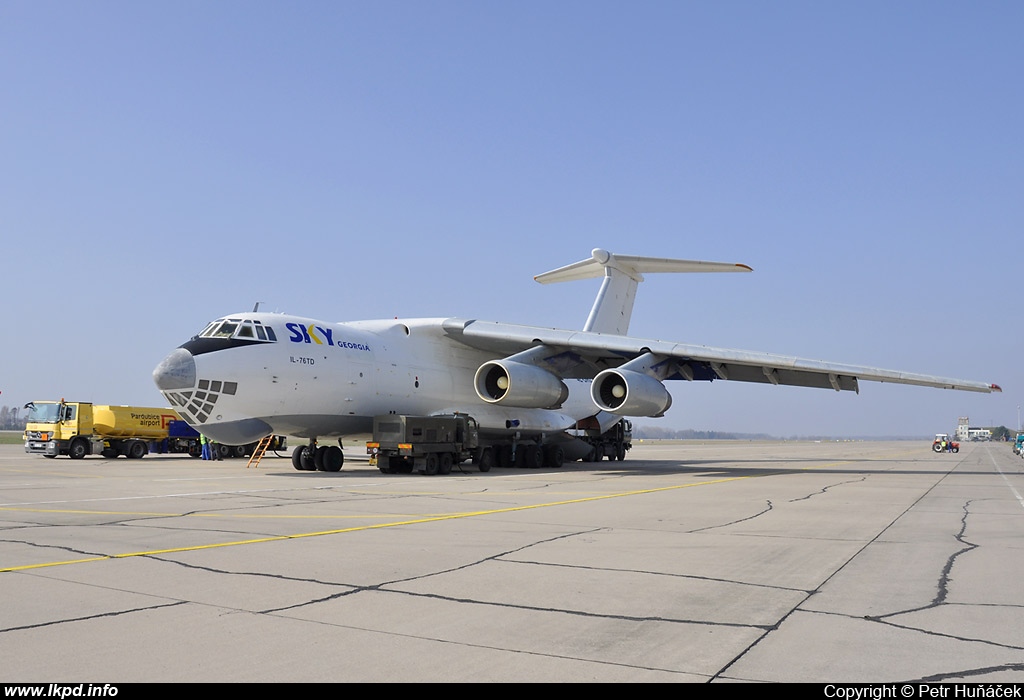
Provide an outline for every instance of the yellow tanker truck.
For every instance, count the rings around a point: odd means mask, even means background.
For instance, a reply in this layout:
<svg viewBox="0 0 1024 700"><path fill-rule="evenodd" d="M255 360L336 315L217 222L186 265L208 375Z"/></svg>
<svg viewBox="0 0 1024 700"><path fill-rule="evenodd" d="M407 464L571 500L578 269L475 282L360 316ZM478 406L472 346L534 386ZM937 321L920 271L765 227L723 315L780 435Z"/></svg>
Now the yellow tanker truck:
<svg viewBox="0 0 1024 700"><path fill-rule="evenodd" d="M84 402L68 402L33 401L24 407L29 411L25 434L25 451L52 458L61 455L67 455L73 459L80 459L90 454L99 454L110 459L122 455L135 460L147 454L154 443L161 452L188 452L199 454L199 435L181 419L173 409L109 405L96 405Z"/></svg>
<svg viewBox="0 0 1024 700"><path fill-rule="evenodd" d="M25 405L28 413L25 435L25 451L51 458L62 454L76 460L95 453L112 459L122 455L132 459L141 458L151 451L163 453L187 453L194 457L201 455L200 435L171 408L159 408L94 404L62 401L35 401ZM258 443L242 445L218 445L221 457L244 457L252 454ZM274 435L268 449L275 451L286 449L286 437Z"/></svg>

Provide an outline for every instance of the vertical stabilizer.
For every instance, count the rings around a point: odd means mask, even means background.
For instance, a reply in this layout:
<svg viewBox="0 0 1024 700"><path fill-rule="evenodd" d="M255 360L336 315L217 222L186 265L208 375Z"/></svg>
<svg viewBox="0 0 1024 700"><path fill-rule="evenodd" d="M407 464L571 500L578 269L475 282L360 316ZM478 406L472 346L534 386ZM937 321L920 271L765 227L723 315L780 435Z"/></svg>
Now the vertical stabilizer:
<svg viewBox="0 0 1024 700"><path fill-rule="evenodd" d="M604 278L584 327L585 331L622 335L627 334L638 285L644 280L643 273L670 272L751 272L748 265L663 258L616 255L595 247L590 258L536 276L535 280L543 284L593 278L603 274Z"/></svg>

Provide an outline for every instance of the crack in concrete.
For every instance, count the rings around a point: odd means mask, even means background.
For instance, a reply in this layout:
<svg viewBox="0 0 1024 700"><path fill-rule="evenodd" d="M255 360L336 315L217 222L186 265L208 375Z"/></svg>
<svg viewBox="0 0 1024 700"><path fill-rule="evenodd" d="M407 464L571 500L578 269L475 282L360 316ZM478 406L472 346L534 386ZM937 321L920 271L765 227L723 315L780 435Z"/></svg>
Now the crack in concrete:
<svg viewBox="0 0 1024 700"><path fill-rule="evenodd" d="M862 476L861 478L838 482L824 487L818 491L809 493L802 497L789 500L788 503L794 503L804 500L808 500L814 496L823 495L833 488L840 486L858 483L862 483L867 480L867 476Z"/></svg>
<svg viewBox="0 0 1024 700"><path fill-rule="evenodd" d="M595 529L573 533L568 533L529 543L516 548L455 567L410 577L364 586L353 586L353 590L280 608L258 611L262 613L273 613L302 607L326 601L360 592L383 590L385 586L393 585L426 579L475 567L487 562L496 560L501 557L521 551L537 545L599 531L601 527ZM387 591L402 594L402 591Z"/></svg>
<svg viewBox="0 0 1024 700"><path fill-rule="evenodd" d="M9 539L0 539L0 542L14 544L43 549L52 550L63 551L86 557L105 557L109 556L108 554L81 550L62 545L46 544L28 541ZM4 572L8 574L13 572Z"/></svg>
<svg viewBox="0 0 1024 700"><path fill-rule="evenodd" d="M564 564L548 562L544 562L522 559L510 559L506 561L527 565L609 572L624 573L635 573L647 576L661 576L666 577L735 585L775 591L783 591L804 593L808 595L814 592L803 589L758 583L707 576L638 569L624 569L609 567L599 567L574 564Z"/></svg>
<svg viewBox="0 0 1024 700"><path fill-rule="evenodd" d="M356 587L351 584L347 584L336 582L324 581L316 579L253 571L232 571L193 564L156 555L147 555L141 558L150 559L192 570L206 571L210 573L234 576L252 576L287 581L310 583L327 586L339 586Z"/></svg>
<svg viewBox="0 0 1024 700"><path fill-rule="evenodd" d="M763 641L773 629L777 629L791 616L800 609L812 596L818 592L830 581L836 577L859 556L863 553L897 522L919 504L954 470L951 469L921 494L899 514L895 517L873 537L869 540L831 573L812 591L802 600L796 603L790 610L780 617L772 629L767 630L745 648L739 651L734 658L727 663L711 677L712 681L721 678L726 678L725 673L734 665Z"/></svg>
<svg viewBox="0 0 1024 700"><path fill-rule="evenodd" d="M730 526L755 519L773 510L773 505L771 501L767 499L765 508L758 512L751 515L728 522L701 528L685 531L690 534L708 531Z"/></svg>
<svg viewBox="0 0 1024 700"><path fill-rule="evenodd" d="M977 549L980 545L967 541L964 536L966 531L970 505L972 501L968 500L962 507L963 512L960 529L953 537L964 546L949 556L940 572L936 587L936 595L929 604L917 607L874 616L865 616L865 619L872 619L879 622L883 622L892 617L931 609L945 604L948 597L952 570L957 558L964 553Z"/></svg>
<svg viewBox="0 0 1024 700"><path fill-rule="evenodd" d="M1024 663L1009 663L1001 665L971 669L966 669L956 672L950 672L921 678L918 682L929 683L945 682L951 680L962 678L966 678L996 673L1003 671L1024 671Z"/></svg>
<svg viewBox="0 0 1024 700"><path fill-rule="evenodd" d="M658 616L612 614L562 608L535 606L502 602L502 603L428 593L422 593L384 589L383 592L394 593L413 597L426 598L451 602L495 607L505 609L527 610L531 611L559 613L574 616L607 620L638 622L664 622L678 624L691 624L710 627L721 627L741 629L756 629L768 631L776 628L776 625L763 625L748 623L738 623Z"/></svg>
<svg viewBox="0 0 1024 700"><path fill-rule="evenodd" d="M186 600L177 602L160 604L120 611L101 613L93 615L57 620L34 624L4 628L0 629L0 633L20 631L48 627L61 624L85 621L119 616L139 612L143 612L189 604Z"/></svg>

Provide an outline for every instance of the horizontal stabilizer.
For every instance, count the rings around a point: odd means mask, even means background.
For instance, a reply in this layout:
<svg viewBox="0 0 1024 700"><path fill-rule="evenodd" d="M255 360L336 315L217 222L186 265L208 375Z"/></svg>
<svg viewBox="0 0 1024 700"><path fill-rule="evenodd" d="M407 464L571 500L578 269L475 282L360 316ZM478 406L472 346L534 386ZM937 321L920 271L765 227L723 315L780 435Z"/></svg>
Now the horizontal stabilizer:
<svg viewBox="0 0 1024 700"><path fill-rule="evenodd" d="M606 268L616 269L637 281L642 281L642 273L730 272L751 272L752 268L744 264L701 261L654 257L630 256L612 254L605 250L595 248L590 258L535 276L537 282L544 284L595 278L604 275Z"/></svg>
<svg viewBox="0 0 1024 700"><path fill-rule="evenodd" d="M622 335L627 334L638 284L644 280L643 273L730 272L749 272L753 269L743 264L699 261L664 258L617 255L595 247L590 258L535 276L536 281L544 284L557 282L581 280L604 276L603 282L584 327L585 331Z"/></svg>

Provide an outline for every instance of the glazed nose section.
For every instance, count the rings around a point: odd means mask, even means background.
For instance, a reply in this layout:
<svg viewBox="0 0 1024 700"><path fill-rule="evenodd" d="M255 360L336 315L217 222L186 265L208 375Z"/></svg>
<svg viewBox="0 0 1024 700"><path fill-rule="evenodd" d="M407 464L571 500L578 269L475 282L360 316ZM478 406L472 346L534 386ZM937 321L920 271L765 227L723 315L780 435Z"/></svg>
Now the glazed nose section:
<svg viewBox="0 0 1024 700"><path fill-rule="evenodd" d="M189 351L179 347L162 360L153 372L153 378L160 391L170 391L184 389L193 389L196 385L196 366L193 356Z"/></svg>

